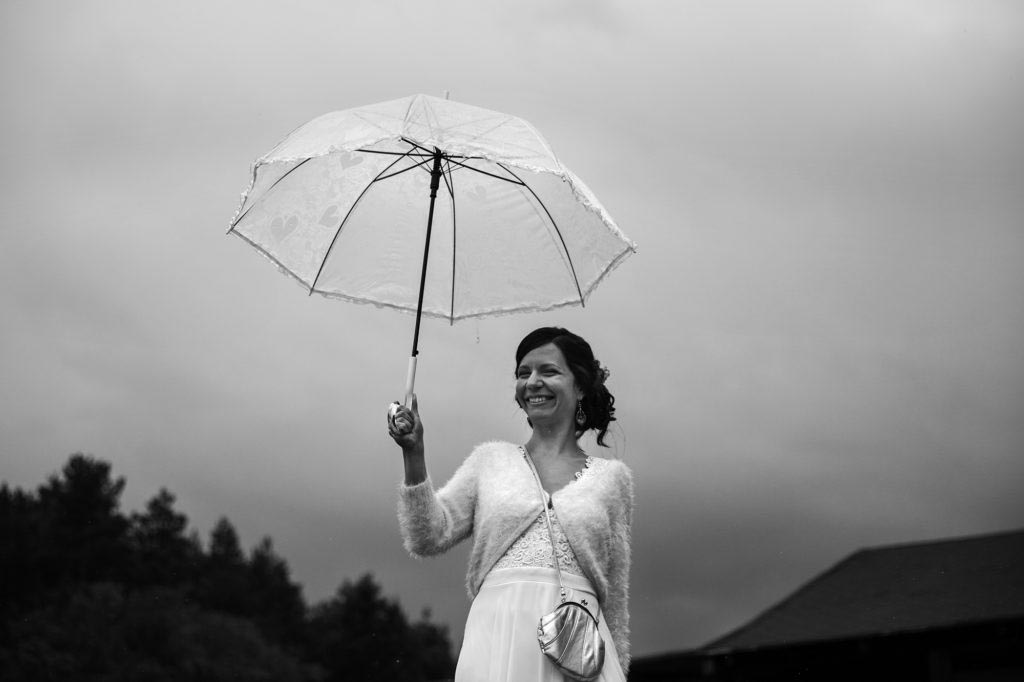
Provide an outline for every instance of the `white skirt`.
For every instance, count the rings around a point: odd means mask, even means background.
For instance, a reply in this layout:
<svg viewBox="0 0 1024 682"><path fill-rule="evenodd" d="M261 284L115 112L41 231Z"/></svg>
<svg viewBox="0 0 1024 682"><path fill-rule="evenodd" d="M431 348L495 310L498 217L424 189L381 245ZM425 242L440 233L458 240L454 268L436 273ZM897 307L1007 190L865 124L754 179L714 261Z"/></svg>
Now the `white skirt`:
<svg viewBox="0 0 1024 682"><path fill-rule="evenodd" d="M555 665L544 656L539 647L536 634L539 619L554 609L559 601L558 577L554 568L522 567L493 570L489 573L471 605L455 676L455 682L561 682L565 679ZM602 614L599 618L599 631L605 643L605 658L599 682L626 682L610 634ZM586 598L590 604L597 604L596 592L586 578L562 572L562 582L574 599Z"/></svg>

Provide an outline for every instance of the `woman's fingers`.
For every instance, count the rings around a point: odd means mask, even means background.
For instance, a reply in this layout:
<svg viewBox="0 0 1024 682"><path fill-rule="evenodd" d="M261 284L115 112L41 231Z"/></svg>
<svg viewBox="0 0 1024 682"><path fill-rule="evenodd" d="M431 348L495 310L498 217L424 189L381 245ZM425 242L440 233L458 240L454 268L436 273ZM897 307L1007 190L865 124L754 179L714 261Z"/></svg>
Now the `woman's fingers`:
<svg viewBox="0 0 1024 682"><path fill-rule="evenodd" d="M417 398L414 393L412 397L411 408L393 402L388 411L388 430L390 436L401 444L417 437L422 428L419 423Z"/></svg>
<svg viewBox="0 0 1024 682"><path fill-rule="evenodd" d="M393 402L389 407L387 417L389 434L394 438L399 438L407 427L408 419L402 415L404 408L397 402Z"/></svg>
<svg viewBox="0 0 1024 682"><path fill-rule="evenodd" d="M407 425L410 430L415 428L420 423L418 408L418 400L416 394L412 393L410 407L401 406L395 420L403 420Z"/></svg>

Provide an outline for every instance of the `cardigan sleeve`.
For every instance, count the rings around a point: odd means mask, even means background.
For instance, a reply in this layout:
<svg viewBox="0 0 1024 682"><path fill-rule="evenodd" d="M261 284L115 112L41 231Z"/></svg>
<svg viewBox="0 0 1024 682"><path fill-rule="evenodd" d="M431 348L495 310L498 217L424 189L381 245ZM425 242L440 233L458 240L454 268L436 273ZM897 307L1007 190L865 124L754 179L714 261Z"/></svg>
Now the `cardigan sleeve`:
<svg viewBox="0 0 1024 682"><path fill-rule="evenodd" d="M478 453L474 450L440 491L435 491L430 477L418 484L410 486L400 485L398 513L403 543L408 552L416 557L430 556L442 553L472 534L477 495L477 468Z"/></svg>
<svg viewBox="0 0 1024 682"><path fill-rule="evenodd" d="M629 583L631 564L631 534L634 494L633 478L629 468L620 462L614 502L615 507L611 515L611 540L613 547L608 573L608 607L605 611L605 616L609 629L613 636L615 646L624 673L628 672L630 662L629 593Z"/></svg>

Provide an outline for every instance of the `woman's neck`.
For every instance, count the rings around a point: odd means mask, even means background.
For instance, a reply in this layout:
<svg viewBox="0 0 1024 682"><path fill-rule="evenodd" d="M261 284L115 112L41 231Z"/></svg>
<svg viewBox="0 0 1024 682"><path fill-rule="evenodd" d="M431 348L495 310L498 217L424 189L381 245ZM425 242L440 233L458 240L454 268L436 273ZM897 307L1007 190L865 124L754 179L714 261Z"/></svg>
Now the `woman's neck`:
<svg viewBox="0 0 1024 682"><path fill-rule="evenodd" d="M573 425L550 427L546 428L542 425L534 425L533 433L526 446L532 457L558 457L578 454L580 450Z"/></svg>

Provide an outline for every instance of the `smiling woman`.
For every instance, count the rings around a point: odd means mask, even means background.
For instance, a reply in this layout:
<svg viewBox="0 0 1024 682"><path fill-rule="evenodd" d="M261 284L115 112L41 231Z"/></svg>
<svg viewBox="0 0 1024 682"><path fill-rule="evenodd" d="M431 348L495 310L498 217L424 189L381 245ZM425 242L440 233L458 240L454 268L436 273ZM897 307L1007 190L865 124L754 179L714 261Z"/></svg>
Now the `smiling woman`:
<svg viewBox="0 0 1024 682"><path fill-rule="evenodd" d="M525 445L491 441L477 447L440 491L435 491L426 469L422 426L415 397L411 409L400 407L388 424L392 438L403 448L406 479L400 493L399 516L405 547L415 556L437 555L473 535L466 585L472 600L456 674L457 681L563 680L563 672L538 640L538 622L559 603L574 602L596 626L601 639L593 650L597 673L578 679L625 680L629 662L628 594L633 493L632 473L623 462L587 456L577 441L585 432L595 429L600 446L614 415L614 399L605 384L608 375L584 339L562 328L544 327L527 334L516 351L516 399L533 430Z"/></svg>

